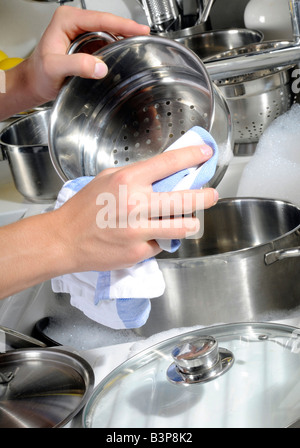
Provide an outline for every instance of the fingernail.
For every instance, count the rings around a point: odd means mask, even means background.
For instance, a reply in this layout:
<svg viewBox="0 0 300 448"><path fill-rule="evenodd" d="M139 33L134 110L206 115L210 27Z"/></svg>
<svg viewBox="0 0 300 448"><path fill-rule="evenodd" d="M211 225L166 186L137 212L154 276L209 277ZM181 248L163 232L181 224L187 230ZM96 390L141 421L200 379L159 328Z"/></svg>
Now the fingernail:
<svg viewBox="0 0 300 448"><path fill-rule="evenodd" d="M201 150L203 154L203 155L207 156L211 156L213 153L213 151L211 147L207 145L203 145L202 147L201 145Z"/></svg>
<svg viewBox="0 0 300 448"><path fill-rule="evenodd" d="M106 76L108 71L108 69L105 63L101 62L97 62L95 66L94 73L94 78L102 78Z"/></svg>

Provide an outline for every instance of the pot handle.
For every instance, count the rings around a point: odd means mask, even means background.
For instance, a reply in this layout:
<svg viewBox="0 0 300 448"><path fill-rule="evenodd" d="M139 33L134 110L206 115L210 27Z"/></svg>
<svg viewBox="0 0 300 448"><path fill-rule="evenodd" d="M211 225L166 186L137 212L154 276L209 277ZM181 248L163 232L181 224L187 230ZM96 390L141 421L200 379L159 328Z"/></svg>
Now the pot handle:
<svg viewBox="0 0 300 448"><path fill-rule="evenodd" d="M278 261L288 258L300 257L300 246L295 248L276 250L278 251L273 251L266 254L265 255L264 260L265 258L265 263L266 265L270 265Z"/></svg>
<svg viewBox="0 0 300 448"><path fill-rule="evenodd" d="M115 42L119 40L119 38L110 33L106 32L89 32L81 35L76 38L70 45L67 51L68 55L80 52L91 54L110 43Z"/></svg>

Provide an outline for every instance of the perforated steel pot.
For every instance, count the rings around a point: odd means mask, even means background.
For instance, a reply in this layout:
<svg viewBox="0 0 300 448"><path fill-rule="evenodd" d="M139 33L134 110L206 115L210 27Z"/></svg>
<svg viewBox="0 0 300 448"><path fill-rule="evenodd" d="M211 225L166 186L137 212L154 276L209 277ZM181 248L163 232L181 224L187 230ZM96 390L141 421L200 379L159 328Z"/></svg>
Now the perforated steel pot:
<svg viewBox="0 0 300 448"><path fill-rule="evenodd" d="M287 67L254 71L249 70L249 73L243 75L224 78L215 81L227 101L233 119L234 139L236 145L245 145L258 142L263 133L270 124L279 116L288 111L293 103L294 96L292 91L291 74L291 67ZM204 59L205 64L215 61L225 61L231 57L233 62L235 56L242 55L254 55L264 51L272 52L277 49L288 47L288 42L280 41L273 41L253 44L229 50Z"/></svg>
<svg viewBox="0 0 300 448"><path fill-rule="evenodd" d="M191 51L182 45L165 37L151 36L140 36L115 41L93 53L104 61L109 69L108 75L102 80L89 80L76 77L69 79L61 91L54 105L50 121L49 140L50 153L54 165L63 181L85 175L94 175L106 168L122 166L151 157L161 152L192 127L196 125L201 126L208 130L212 130L217 108L221 108L221 129L214 129L220 138L216 143L225 144L226 160L217 170L215 179L220 180L227 168L232 150L230 114L225 101L220 92L216 93L204 66L200 59Z"/></svg>

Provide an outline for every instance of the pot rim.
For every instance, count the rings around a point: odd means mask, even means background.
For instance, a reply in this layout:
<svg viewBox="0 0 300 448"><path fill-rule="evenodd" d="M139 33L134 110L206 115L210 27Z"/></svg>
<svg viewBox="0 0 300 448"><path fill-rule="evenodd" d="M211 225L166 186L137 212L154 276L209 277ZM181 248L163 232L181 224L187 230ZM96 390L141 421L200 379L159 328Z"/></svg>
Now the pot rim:
<svg viewBox="0 0 300 448"><path fill-rule="evenodd" d="M51 107L37 111L35 111L31 113L21 117L18 117L15 119L10 123L3 128L0 132L0 148L3 150L9 151L18 149L23 148L34 148L39 147L48 148L48 142L43 144L23 144L21 145L9 143L4 141L3 137L7 131L14 127L20 122L22 122L26 120L31 120L31 118L36 116L37 115L43 115L48 113L50 118ZM48 128L47 130L47 135L48 133Z"/></svg>
<svg viewBox="0 0 300 448"><path fill-rule="evenodd" d="M157 258L158 262L185 262L190 261L210 259L214 258L216 259L221 257L222 258L235 255L241 255L247 252L260 249L274 243L287 237L298 231L300 236L300 221L299 225L282 235L269 241L252 246L236 250L209 255L189 257L180 257L176 258L164 257L166 258L161 257ZM237 202L241 201L244 202L255 201L264 202L266 201L274 203L276 202L288 205L296 209L300 212L300 207L295 204L291 202L278 199L267 198L257 197L231 197L227 198L223 198L218 201L218 203L231 202Z"/></svg>

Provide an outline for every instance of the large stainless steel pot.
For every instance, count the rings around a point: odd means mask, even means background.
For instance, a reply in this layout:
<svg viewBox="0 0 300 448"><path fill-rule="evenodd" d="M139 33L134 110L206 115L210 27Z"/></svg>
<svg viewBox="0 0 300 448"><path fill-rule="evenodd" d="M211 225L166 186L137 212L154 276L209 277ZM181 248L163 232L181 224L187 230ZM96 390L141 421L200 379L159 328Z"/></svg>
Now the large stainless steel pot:
<svg viewBox="0 0 300 448"><path fill-rule="evenodd" d="M26 199L32 202L51 202L55 200L59 191L63 184L56 172L50 158L48 146L48 124L50 116L50 108L27 115L15 121L4 128L0 134L0 152L2 151L3 157L8 160L16 188Z"/></svg>
<svg viewBox="0 0 300 448"><path fill-rule="evenodd" d="M217 323L226 323L243 321L274 320L276 316L283 316L300 305L300 209L289 203L271 199L237 198L220 200L216 206L206 211L204 215L204 236L200 239L183 241L179 250L174 254L161 253L158 257L159 265L165 278L166 288L164 296L152 300L152 309L146 325L138 330L139 334L147 336L176 327L183 327L195 325L209 325Z"/></svg>

